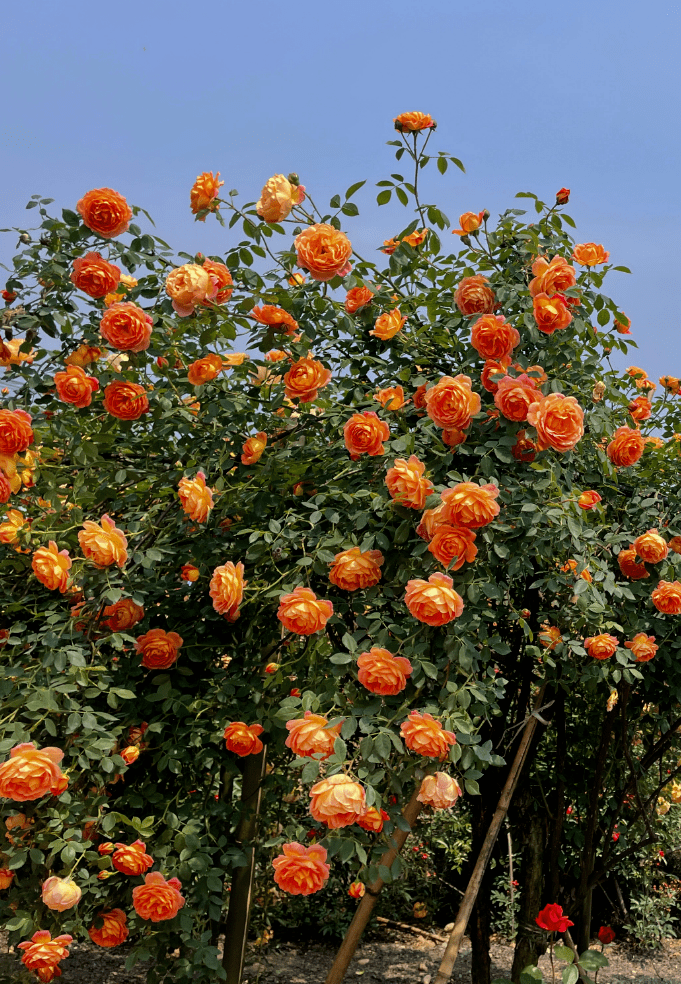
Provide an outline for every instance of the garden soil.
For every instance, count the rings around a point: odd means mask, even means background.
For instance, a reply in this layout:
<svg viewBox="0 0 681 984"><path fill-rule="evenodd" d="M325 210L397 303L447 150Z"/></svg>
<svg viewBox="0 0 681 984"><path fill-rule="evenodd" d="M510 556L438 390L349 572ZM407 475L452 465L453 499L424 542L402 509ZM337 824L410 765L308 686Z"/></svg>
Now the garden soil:
<svg viewBox="0 0 681 984"><path fill-rule="evenodd" d="M347 983L376 984L431 984L444 951L444 943L401 931L386 929L360 945L346 976ZM322 984L333 959L334 949L327 945L316 943L305 946L273 943L266 951L251 951L248 956L245 980L251 984ZM598 978L599 984L681 984L681 941L669 940L658 950L636 953L617 943L608 949L610 966L601 971ZM81 943L71 945L71 956L61 964L63 972L58 984L144 984L146 971L141 965L131 970L125 970L126 947L107 950ZM36 978L21 966L16 953L7 952L6 943L0 954L0 984L35 984ZM508 977L513 957L513 948L499 939L492 947L493 978ZM471 955L469 941L465 940L452 977L453 984L469 984ZM551 980L548 956L539 961L547 981Z"/></svg>

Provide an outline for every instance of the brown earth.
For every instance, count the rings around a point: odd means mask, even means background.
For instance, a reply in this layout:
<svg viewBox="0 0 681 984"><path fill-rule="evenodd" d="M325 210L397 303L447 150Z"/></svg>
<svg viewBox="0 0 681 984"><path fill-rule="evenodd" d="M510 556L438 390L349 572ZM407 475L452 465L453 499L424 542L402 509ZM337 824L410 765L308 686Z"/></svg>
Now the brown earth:
<svg viewBox="0 0 681 984"><path fill-rule="evenodd" d="M429 984L435 975L444 950L444 943L397 930L386 929L359 946L346 976L346 981L364 984ZM334 949L325 944L311 942L306 946L274 943L264 952L250 951L245 979L250 984L322 984L333 959ZM623 945L615 944L608 949L610 965L599 973L598 984L681 984L681 941L668 940L661 949L641 954L634 953ZM70 948L71 956L61 964L63 972L58 984L143 984L147 971L141 966L127 972L125 968L126 947L106 951L88 943L73 943ZM0 984L35 984L36 978L22 967L16 953L8 953L5 945L0 955ZM492 945L493 978L508 977L513 957L513 947L500 940ZM452 983L467 984L470 980L470 943L466 940L455 966ZM548 956L539 961L546 980L551 980ZM557 980L564 965L557 961Z"/></svg>

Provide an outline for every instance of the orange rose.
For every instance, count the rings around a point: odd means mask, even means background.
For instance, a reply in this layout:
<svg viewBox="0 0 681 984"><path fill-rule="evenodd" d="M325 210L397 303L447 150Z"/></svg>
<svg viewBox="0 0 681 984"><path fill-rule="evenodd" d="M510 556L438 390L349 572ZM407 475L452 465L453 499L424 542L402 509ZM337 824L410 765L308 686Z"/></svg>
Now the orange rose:
<svg viewBox="0 0 681 984"><path fill-rule="evenodd" d="M424 409L426 405L425 398L425 394L429 385L427 383L419 386L414 393L413 396L414 407L418 409Z"/></svg>
<svg viewBox="0 0 681 984"><path fill-rule="evenodd" d="M100 298L115 290L119 283L121 274L119 267L104 260L98 252L90 252L81 257L75 259L73 263L73 271L70 278L75 287L94 298Z"/></svg>
<svg viewBox="0 0 681 984"><path fill-rule="evenodd" d="M136 603L130 598L122 598L113 605L105 606L102 616L103 623L114 632L125 631L137 624L144 618L144 608Z"/></svg>
<svg viewBox="0 0 681 984"><path fill-rule="evenodd" d="M572 316L562 295L556 294L550 297L544 293L539 293L533 299L533 313L538 329L543 333L549 335L557 330L566 328L572 322Z"/></svg>
<svg viewBox="0 0 681 984"><path fill-rule="evenodd" d="M379 419L376 413L371 411L353 414L344 425L344 435L345 445L350 454L351 459L356 461L362 453L374 456L385 454L385 450L382 442L388 440L390 436L389 428L386 422Z"/></svg>
<svg viewBox="0 0 681 984"><path fill-rule="evenodd" d="M672 615L677 615L681 614L681 583L678 581L670 582L661 580L651 596L654 605L661 613Z"/></svg>
<svg viewBox="0 0 681 984"><path fill-rule="evenodd" d="M598 660L605 660L611 657L615 653L619 643L617 638L607 633L603 633L596 636L585 639L584 645L589 655Z"/></svg>
<svg viewBox="0 0 681 984"><path fill-rule="evenodd" d="M510 450L515 459L524 463L528 463L533 462L536 456L537 446L534 441L526 437L526 432L523 430L517 432L516 441Z"/></svg>
<svg viewBox="0 0 681 984"><path fill-rule="evenodd" d="M484 210L479 213L466 212L459 216L460 228L453 230L451 234L464 235L476 232L482 224L484 219L485 212Z"/></svg>
<svg viewBox="0 0 681 984"><path fill-rule="evenodd" d="M274 881L285 892L292 895L310 895L322 889L328 880L329 874L329 865L325 863L328 851L321 844L314 844L307 848L295 841L282 845L283 853L275 858L272 863L275 870Z"/></svg>
<svg viewBox="0 0 681 984"><path fill-rule="evenodd" d="M652 404L646 397L640 396L629 403L628 408L629 412L634 420L639 421L643 421L649 419L652 413Z"/></svg>
<svg viewBox="0 0 681 984"><path fill-rule="evenodd" d="M659 378L659 384L673 396L678 395L681 388L681 381L676 377L666 375Z"/></svg>
<svg viewBox="0 0 681 984"><path fill-rule="evenodd" d="M433 491L433 485L431 481L424 477L425 464L412 454L408 460L396 458L392 467L388 470L385 480L391 498L403 506L414 509L423 509L427 498Z"/></svg>
<svg viewBox="0 0 681 984"><path fill-rule="evenodd" d="M220 355L212 354L191 363L188 368L188 381L193 385L202 385L216 378L218 374L223 368L223 361Z"/></svg>
<svg viewBox="0 0 681 984"><path fill-rule="evenodd" d="M190 191L190 205L192 213L196 215L201 211L208 210L213 213L219 209L219 202L215 202L220 187L224 185L224 181L219 181L220 171L214 175L210 172L204 172L197 176L196 180ZM205 221L206 215L199 216L199 221Z"/></svg>
<svg viewBox="0 0 681 984"><path fill-rule="evenodd" d="M614 326L618 333L625 335L631 335L631 320L622 312L617 312L614 322Z"/></svg>
<svg viewBox="0 0 681 984"><path fill-rule="evenodd" d="M391 311L385 312L378 317L375 322L374 327L369 334L381 340L388 340L394 337L401 329L406 322L407 318L402 316L398 307Z"/></svg>
<svg viewBox="0 0 681 984"><path fill-rule="evenodd" d="M122 380L109 383L104 390L104 408L114 417L124 420L136 420L149 411L149 403L144 387L134 383Z"/></svg>
<svg viewBox="0 0 681 984"><path fill-rule="evenodd" d="M278 223L286 219L294 206L302 203L305 198L305 187L293 184L282 174L276 174L268 180L261 192L260 198L256 204L256 210L259 216L266 222Z"/></svg>
<svg viewBox="0 0 681 984"><path fill-rule="evenodd" d="M99 946L109 948L120 945L128 938L127 919L126 914L120 909L116 908L107 912L99 913L93 926L88 929L88 933L93 943ZM103 921L100 929L95 927L99 920Z"/></svg>
<svg viewBox="0 0 681 984"><path fill-rule="evenodd" d="M154 871L145 875L145 884L133 889L132 896L134 909L141 918L157 922L174 918L177 913L185 904L185 898L180 894L181 882L176 878L172 878L167 881L160 872Z"/></svg>
<svg viewBox="0 0 681 984"><path fill-rule="evenodd" d="M398 115L393 121L395 125L395 129L401 132L418 132L427 129L436 127L436 123L429 114L425 114L420 112L407 112Z"/></svg>
<svg viewBox="0 0 681 984"><path fill-rule="evenodd" d="M318 600L313 591L303 586L297 586L292 593L281 596L277 616L286 630L301 635L310 635L322 630L333 613L333 604L326 600Z"/></svg>
<svg viewBox="0 0 681 984"><path fill-rule="evenodd" d="M120 235L127 230L133 214L124 197L109 188L102 188L89 191L78 202L76 207L82 218L84 224L90 229L105 238L112 238Z"/></svg>
<svg viewBox="0 0 681 984"><path fill-rule="evenodd" d="M358 899L363 897L366 891L366 887L363 882L356 880L351 883L348 889L348 895L352 898Z"/></svg>
<svg viewBox="0 0 681 984"><path fill-rule="evenodd" d="M356 546L336 554L329 573L329 581L343 590L352 591L372 587L381 580L381 566L384 561L383 555L377 550L362 551Z"/></svg>
<svg viewBox="0 0 681 984"><path fill-rule="evenodd" d="M205 522L213 507L213 494L211 489L206 485L204 472L198 471L194 480L184 477L179 481L178 492L183 511L195 522Z"/></svg>
<svg viewBox="0 0 681 984"><path fill-rule="evenodd" d="M367 808L364 788L344 774L337 774L317 782L310 790L310 812L314 819L323 822L331 829L335 829L353 824L366 813Z"/></svg>
<svg viewBox="0 0 681 984"><path fill-rule="evenodd" d="M668 546L672 551L678 554L681 554L681 537L677 536L673 536L669 541Z"/></svg>
<svg viewBox="0 0 681 984"><path fill-rule="evenodd" d="M534 261L532 268L534 279L530 281L529 288L530 292L533 297L539 294L545 294L551 297L575 286L576 282L576 272L562 256L555 256L549 261L545 257L541 257Z"/></svg>
<svg viewBox="0 0 681 984"><path fill-rule="evenodd" d="M224 615L231 623L239 617L239 606L243 599L244 586L248 583L243 580L244 566L242 562L235 564L230 561L214 569L208 592L213 601L213 607L218 613Z"/></svg>
<svg viewBox="0 0 681 984"><path fill-rule="evenodd" d="M547 650L551 651L555 650L556 646L562 642L562 634L558 627L543 623L538 634L539 641Z"/></svg>
<svg viewBox="0 0 681 984"><path fill-rule="evenodd" d="M429 229L424 229L422 230L416 230L410 234L402 238L401 242L409 244L412 248L416 248L424 242L427 236Z"/></svg>
<svg viewBox="0 0 681 984"><path fill-rule="evenodd" d="M466 482L444 490L441 495L443 504L442 513L442 521L455 526L460 526L470 529L476 529L488 524L499 514L500 506L494 501L500 493L498 487L492 484L481 486L474 483Z"/></svg>
<svg viewBox="0 0 681 984"><path fill-rule="evenodd" d="M77 349L64 360L67 365L85 367L93 362L97 361L102 355L102 350L96 347L87 345L86 343L81 343Z"/></svg>
<svg viewBox="0 0 681 984"><path fill-rule="evenodd" d="M298 323L288 312L281 308L273 305L262 305L264 306L254 308L251 312L251 316L257 321L262 324L270 326L276 330L281 331L290 336L296 333L299 327Z"/></svg>
<svg viewBox="0 0 681 984"><path fill-rule="evenodd" d="M636 562L636 549L632 544L629 548L620 550L617 559L622 574L632 580L637 580L649 577L649 573L643 564Z"/></svg>
<svg viewBox="0 0 681 984"><path fill-rule="evenodd" d="M52 939L49 930L39 930L34 933L30 941L25 941L18 944L18 948L24 950L21 961L27 969L35 974L41 982L50 982L56 977L61 976L61 970L58 965L61 960L69 956L67 946L72 942L73 936L66 934L62 934Z"/></svg>
<svg viewBox="0 0 681 984"><path fill-rule="evenodd" d="M656 528L652 528L637 538L632 545L635 549L638 556L645 562L654 564L660 562L666 558L669 551L667 543L662 536L659 535Z"/></svg>
<svg viewBox="0 0 681 984"><path fill-rule="evenodd" d="M461 526L454 526L444 523L437 526L432 539L429 544L428 549L446 568L455 561L451 569L455 571L460 569L465 562L472 563L477 555L477 548L474 543L476 535L473 531Z"/></svg>
<svg viewBox="0 0 681 984"><path fill-rule="evenodd" d="M298 235L294 242L297 253L297 265L308 270L312 278L319 281L328 281L337 276L343 277L350 273L351 268L350 257L352 253L352 246L347 236L330 225L313 224Z"/></svg>
<svg viewBox="0 0 681 984"><path fill-rule="evenodd" d="M606 449L607 456L614 466L627 467L634 465L641 457L646 443L640 431L623 425L615 430L611 440Z"/></svg>
<svg viewBox="0 0 681 984"><path fill-rule="evenodd" d="M108 514L103 514L100 525L92 521L85 521L83 525L84 529L78 535L78 540L85 557L93 561L98 567L103 568L115 563L122 568L127 561L127 539L122 530L118 529Z"/></svg>
<svg viewBox="0 0 681 984"><path fill-rule="evenodd" d="M496 406L507 419L517 422L526 421L529 407L541 394L532 378L524 373L515 378L506 375L499 383L494 401Z"/></svg>
<svg viewBox="0 0 681 984"><path fill-rule="evenodd" d="M434 774L425 776L421 784L417 800L438 810L451 808L462 794L461 788L455 779L445 773L438 772Z"/></svg>
<svg viewBox="0 0 681 984"><path fill-rule="evenodd" d="M539 394L539 399L528 408L527 420L537 431L537 446L540 451L549 448L564 453L574 448L584 434L584 415L582 409L574 397L567 397L560 393L550 393L547 397Z"/></svg>
<svg viewBox="0 0 681 984"><path fill-rule="evenodd" d="M471 332L471 344L482 358L495 360L508 359L511 355L515 346L520 343L520 335L516 329L504 321L504 317L489 314L481 316L473 325Z"/></svg>
<svg viewBox="0 0 681 984"><path fill-rule="evenodd" d="M217 279L211 276L208 270L198 264L190 263L174 269L167 275L165 288L166 292L171 299L173 308L180 317L187 317L193 314L196 307L205 305L206 302L215 300L218 288Z"/></svg>
<svg viewBox="0 0 681 984"><path fill-rule="evenodd" d="M140 750L136 745L131 745L121 750L120 755L123 760L127 765L131 765L138 760L140 754Z"/></svg>
<svg viewBox="0 0 681 984"><path fill-rule="evenodd" d="M243 465L249 465L259 462L267 443L267 433L261 431L254 437L248 438L245 442L242 448L241 461Z"/></svg>
<svg viewBox="0 0 681 984"><path fill-rule="evenodd" d="M78 904L82 895L82 891L72 878L63 879L56 876L51 876L42 884L41 891L42 902L50 909L61 912L69 909Z"/></svg>
<svg viewBox="0 0 681 984"><path fill-rule="evenodd" d="M585 510L589 510L593 508L601 501L601 496L593 490L586 490L580 494L577 503L579 507Z"/></svg>
<svg viewBox="0 0 681 984"><path fill-rule="evenodd" d="M150 342L153 320L145 311L133 302L122 302L111 305L104 313L100 323L100 330L103 337L116 349L137 352L146 351Z"/></svg>
<svg viewBox="0 0 681 984"><path fill-rule="evenodd" d="M604 250L602 245L593 243L576 244L571 257L582 266L586 266L590 267L607 262L610 254Z"/></svg>
<svg viewBox="0 0 681 984"><path fill-rule="evenodd" d="M250 357L245 353L229 353L222 356L223 368L234 367L240 366ZM267 359L270 352L264 357Z"/></svg>
<svg viewBox="0 0 681 984"><path fill-rule="evenodd" d="M429 541L431 540L439 526L446 522L444 515L444 503L441 503L438 507L425 510L422 515L421 520L416 530L417 535L423 539Z"/></svg>
<svg viewBox="0 0 681 984"><path fill-rule="evenodd" d="M462 599L453 588L453 579L447 575L438 572L431 575L427 581L420 579L414 579L407 582L405 597L405 603L411 615L426 624L433 626L440 626L448 623L461 615L464 607Z"/></svg>
<svg viewBox="0 0 681 984"><path fill-rule="evenodd" d="M0 366L6 368L13 365L20 365L23 363L30 365L33 363L36 354L33 348L26 352L21 351L21 347L25 343L26 339L22 337L11 339L5 342L0 339Z"/></svg>
<svg viewBox="0 0 681 984"><path fill-rule="evenodd" d="M150 630L135 640L135 651L142 654L141 666L151 669L166 669L173 665L178 657L178 652L183 643L183 639L176 633L157 628Z"/></svg>
<svg viewBox="0 0 681 984"><path fill-rule="evenodd" d="M326 718L307 710L303 718L287 721L286 728L290 732L285 742L286 747L290 748L294 754L300 757L318 757L323 760L333 754L335 739L340 736L342 722L330 727Z"/></svg>
<svg viewBox="0 0 681 984"><path fill-rule="evenodd" d="M10 544L15 543L18 539L18 533L28 522L27 518L18 510L14 509L10 509L6 512L5 521L0 523L0 543ZM0 481L3 474L0 470Z"/></svg>
<svg viewBox="0 0 681 984"><path fill-rule="evenodd" d="M59 590L62 594L66 591L68 583L68 571L72 565L69 553L66 549L58 551L55 541L49 541L48 547L41 547L33 554L32 563L32 568L38 580L46 587L51 590Z"/></svg>
<svg viewBox="0 0 681 984"><path fill-rule="evenodd" d="M400 409L410 401L405 402L403 386L399 385L395 387L390 387L378 390L373 399L380 403L385 409L393 411Z"/></svg>
<svg viewBox="0 0 681 984"><path fill-rule="evenodd" d="M479 395L471 391L472 383L470 377L460 374L455 377L444 376L436 384L425 392L425 397L428 416L440 427L449 429L454 428L464 430L470 425L472 416L480 411L481 403Z"/></svg>
<svg viewBox="0 0 681 984"><path fill-rule="evenodd" d="M370 832L379 833L382 831L385 821L390 820L389 815L385 810L374 807L370 807L363 816L356 821L357 825Z"/></svg>
<svg viewBox="0 0 681 984"><path fill-rule="evenodd" d="M257 723L249 725L239 721L229 723L226 727L223 736L225 740L227 750L243 757L261 752L263 748L263 743L258 736L263 733L263 727Z"/></svg>
<svg viewBox="0 0 681 984"><path fill-rule="evenodd" d="M387 255L392 255L397 247L400 245L400 241L394 238L389 239L384 241L380 251L384 252Z"/></svg>
<svg viewBox="0 0 681 984"><path fill-rule="evenodd" d="M332 373L319 362L308 357L299 360L293 364L283 378L285 386L285 396L289 399L297 399L302 403L312 403L316 398L319 390L327 385L332 377Z"/></svg>
<svg viewBox="0 0 681 984"><path fill-rule="evenodd" d="M367 652L361 653L357 661L359 682L369 691L382 696L395 695L401 692L406 687L407 679L413 672L411 662L403 657L395 656L387 650L379 647L373 647Z"/></svg>
<svg viewBox="0 0 681 984"><path fill-rule="evenodd" d="M372 302L374 295L370 288L363 286L357 286L347 291L345 302L345 309L350 314L354 314L358 310L364 307Z"/></svg>
<svg viewBox="0 0 681 984"><path fill-rule="evenodd" d="M465 316L472 316L476 314L492 314L495 306L495 299L493 291L488 285L488 279L481 275L465 277L460 283L454 295L454 301L460 312Z"/></svg>
<svg viewBox="0 0 681 984"><path fill-rule="evenodd" d="M655 643L655 636L648 636L646 633L642 632L635 635L633 639L624 643L625 647L631 650L637 662L645 662L649 661L653 658L659 647Z"/></svg>
<svg viewBox="0 0 681 984"><path fill-rule="evenodd" d="M125 289L119 292L113 293L108 293L104 298L104 306L109 307L118 302L126 299L127 291L138 285L138 280L131 276L126 274L122 274L119 283L119 288L124 287Z"/></svg>
<svg viewBox="0 0 681 984"><path fill-rule="evenodd" d="M89 407L92 401L92 393L99 389L99 383L96 378L86 375L83 369L77 366L69 365L65 372L58 372L53 376L59 398L65 402L72 404L79 408Z"/></svg>
<svg viewBox="0 0 681 984"><path fill-rule="evenodd" d="M0 455L11 456L15 454L25 452L35 439L31 425L31 416L23 410L16 410L0 409Z"/></svg>
<svg viewBox="0 0 681 984"><path fill-rule="evenodd" d="M413 709L409 715L408 719L401 724L400 732L408 749L424 756L436 758L442 760L448 755L449 747L456 744L456 738L454 733L444 730L441 724L428 713L421 713Z"/></svg>
<svg viewBox="0 0 681 984"><path fill-rule="evenodd" d="M46 747L39 749L32 743L21 743L10 749L10 758L0 765L0 797L18 802L26 802L36 800L50 793L57 795L65 778L59 766L64 756L63 751L56 747Z"/></svg>
<svg viewBox="0 0 681 984"><path fill-rule="evenodd" d="M493 394L497 392L499 382L506 374L510 361L510 356L499 360L487 360L481 373L481 381L484 388L489 392Z"/></svg>
<svg viewBox="0 0 681 984"><path fill-rule="evenodd" d="M4 890L11 886L13 880L16 872L6 868L0 868L0 890Z"/></svg>
<svg viewBox="0 0 681 984"><path fill-rule="evenodd" d="M233 279L231 273L226 265L207 258L203 260L203 268L215 283L217 292L214 297L209 297L202 302L203 306L209 307L213 304L222 305L230 298L233 292Z"/></svg>

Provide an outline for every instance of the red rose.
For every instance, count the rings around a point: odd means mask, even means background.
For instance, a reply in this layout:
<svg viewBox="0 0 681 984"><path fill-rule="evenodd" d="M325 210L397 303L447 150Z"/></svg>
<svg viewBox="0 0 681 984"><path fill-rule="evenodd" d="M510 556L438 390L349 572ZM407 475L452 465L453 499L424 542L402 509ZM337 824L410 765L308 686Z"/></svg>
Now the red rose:
<svg viewBox="0 0 681 984"><path fill-rule="evenodd" d="M541 928L549 932L554 932L565 933L569 926L575 925L563 913L562 907L557 904L548 904L539 913L535 920L537 925Z"/></svg>

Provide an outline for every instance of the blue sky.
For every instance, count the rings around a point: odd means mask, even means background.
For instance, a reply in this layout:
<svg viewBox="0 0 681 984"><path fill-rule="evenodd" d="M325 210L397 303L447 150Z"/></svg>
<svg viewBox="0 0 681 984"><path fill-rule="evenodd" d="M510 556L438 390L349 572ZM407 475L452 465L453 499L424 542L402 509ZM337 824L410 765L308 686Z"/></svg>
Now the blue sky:
<svg viewBox="0 0 681 984"><path fill-rule="evenodd" d="M531 190L550 202L559 186L571 187L570 213L578 223L578 240L602 242L615 263L630 267L634 276L613 273L604 288L628 314L639 350L627 358L656 377L663 373L681 374L679 327L680 132L677 106L681 80L681 5L660 0L581 0L568 4L499 0L346 0L342 4L305 0L290 5L263 0L206 4L121 0L116 4L14 0L6 5L1 81L5 99L0 137L1 227L31 224L24 206L38 192L69 208L89 188L110 186L152 213L159 234L178 250L221 254L240 237L213 222L195 223L188 206L189 189L199 171L218 170L244 201L253 200L270 174L295 170L316 199L323 200L365 177L372 184L396 168L389 147L393 117L408 109L430 112L439 124L431 143L463 159L468 173L433 174L423 192L454 220L462 212L488 208L493 215L515 203L515 192ZM366 256L412 217L399 207L376 207L374 189L368 186L355 197L362 213L345 230ZM17 240L1 237L0 259L6 260Z"/></svg>

